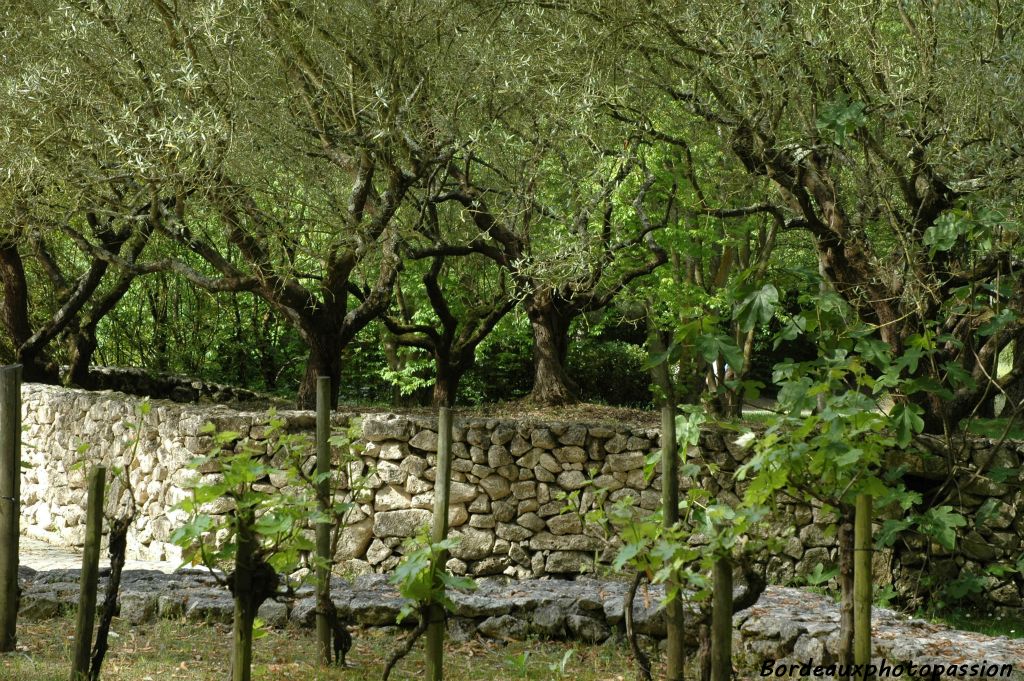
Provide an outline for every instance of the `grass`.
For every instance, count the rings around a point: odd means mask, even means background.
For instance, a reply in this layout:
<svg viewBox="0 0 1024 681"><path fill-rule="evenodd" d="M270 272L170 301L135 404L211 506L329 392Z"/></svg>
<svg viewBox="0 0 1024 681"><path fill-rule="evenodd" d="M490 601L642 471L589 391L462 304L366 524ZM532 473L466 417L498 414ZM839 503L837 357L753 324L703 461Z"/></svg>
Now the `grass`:
<svg viewBox="0 0 1024 681"><path fill-rule="evenodd" d="M561 642L539 641L515 642L505 645L480 638L463 643L447 642L445 654L446 681L571 679L575 681L622 681L635 678L633 663L624 644L610 643L591 646ZM223 681L229 674L228 660L231 637L230 626L167 621L133 627L115 622L114 631L120 635L112 641L101 675L104 681ZM353 629L354 646L349 655L350 669L321 668L314 663L314 644L312 631L289 628L269 631L254 643L253 681L364 681L380 679L385 657L404 632L393 629ZM18 623L18 653L0 655L0 681L67 681L74 623L71 619L55 619ZM398 664L390 677L397 681L423 678L426 671L420 641L412 653Z"/></svg>
<svg viewBox="0 0 1024 681"><path fill-rule="evenodd" d="M927 619L956 629L994 636L1005 636L1012 639L1024 639L1024 616L1008 616L974 613L962 610L956 610L939 614L925 615Z"/></svg>

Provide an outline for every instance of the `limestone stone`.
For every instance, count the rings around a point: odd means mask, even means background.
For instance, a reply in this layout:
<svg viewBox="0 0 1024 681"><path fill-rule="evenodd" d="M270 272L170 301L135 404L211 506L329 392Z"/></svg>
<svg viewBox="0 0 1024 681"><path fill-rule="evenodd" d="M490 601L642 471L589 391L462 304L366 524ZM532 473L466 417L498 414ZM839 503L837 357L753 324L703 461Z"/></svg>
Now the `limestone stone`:
<svg viewBox="0 0 1024 681"><path fill-rule="evenodd" d="M530 449L516 460L517 465L522 468L527 468L531 469L538 465L541 455L545 453L545 450L535 448Z"/></svg>
<svg viewBox="0 0 1024 681"><path fill-rule="evenodd" d="M533 470L535 478L539 481L546 482L554 482L556 478L553 473L544 468L540 466L536 466Z"/></svg>
<svg viewBox="0 0 1024 681"><path fill-rule="evenodd" d="M410 495L414 496L431 492L433 489L433 483L417 477L409 476L406 481L405 486L405 491Z"/></svg>
<svg viewBox="0 0 1024 681"><path fill-rule="evenodd" d="M489 528L494 528L496 525L496 521L493 515L487 514L475 514L470 516L469 523L471 527L484 529Z"/></svg>
<svg viewBox="0 0 1024 681"><path fill-rule="evenodd" d="M642 468L628 471L626 475L626 480L625 484L635 490L643 489L646 485L645 475Z"/></svg>
<svg viewBox="0 0 1024 681"><path fill-rule="evenodd" d="M486 513L490 512L491 506L490 498L485 494L478 494L472 501L468 507L468 510L471 514L476 513Z"/></svg>
<svg viewBox="0 0 1024 681"><path fill-rule="evenodd" d="M651 446L651 441L647 438L632 436L628 438L626 445L626 449L633 450L648 450Z"/></svg>
<svg viewBox="0 0 1024 681"><path fill-rule="evenodd" d="M609 455L614 454L618 454L626 449L628 440L624 435L618 433L604 443L604 449Z"/></svg>
<svg viewBox="0 0 1024 681"><path fill-rule="evenodd" d="M491 509L496 519L502 522L511 522L516 516L517 507L509 502L494 502Z"/></svg>
<svg viewBox="0 0 1024 681"><path fill-rule="evenodd" d="M430 452L437 452L437 433L431 430L421 430L414 435L409 441L410 447Z"/></svg>
<svg viewBox="0 0 1024 681"><path fill-rule="evenodd" d="M520 524L504 523L498 523L495 531L495 535L500 538L509 541L515 541L517 542L527 540L535 533Z"/></svg>
<svg viewBox="0 0 1024 681"><path fill-rule="evenodd" d="M580 489L586 485L588 481L585 475L580 471L571 470L573 471L566 471L557 476L557 481L560 487L568 491Z"/></svg>
<svg viewBox="0 0 1024 681"><path fill-rule="evenodd" d="M490 441L493 445L505 445L512 441L516 434L515 429L506 425L501 424L491 432Z"/></svg>
<svg viewBox="0 0 1024 681"><path fill-rule="evenodd" d="M451 573L455 575L465 575L468 571L468 567L465 562L457 558L450 558L446 563L446 569Z"/></svg>
<svg viewBox="0 0 1024 681"><path fill-rule="evenodd" d="M660 507L662 500L660 492L652 490L646 489L641 492L640 499L640 507L645 510L655 510Z"/></svg>
<svg viewBox="0 0 1024 681"><path fill-rule="evenodd" d="M510 561L507 557L501 556L491 556L478 561L474 562L470 569L473 575L478 576L495 575L502 574L510 565Z"/></svg>
<svg viewBox="0 0 1024 681"><path fill-rule="evenodd" d="M557 535L581 534L583 531L583 526L579 515L572 513L568 513L551 517L547 519L547 526L551 533Z"/></svg>
<svg viewBox="0 0 1024 681"><path fill-rule="evenodd" d="M452 471L464 473L471 473L474 465L469 458L455 458L451 463Z"/></svg>
<svg viewBox="0 0 1024 681"><path fill-rule="evenodd" d="M562 511L565 505L558 501L551 501L541 505L536 511L537 514L543 518L559 515Z"/></svg>
<svg viewBox="0 0 1024 681"><path fill-rule="evenodd" d="M431 517L431 512L420 509L407 509L375 513L374 518L373 532L376 537L404 537L413 536L422 527L429 524Z"/></svg>
<svg viewBox="0 0 1024 681"><path fill-rule="evenodd" d="M998 548L987 541L976 531L972 531L965 535L960 543L961 551L968 557L980 561L985 562L993 560L997 558L1001 555L1002 551Z"/></svg>
<svg viewBox="0 0 1024 681"><path fill-rule="evenodd" d="M511 489L513 496L517 499L522 500L536 497L536 483L532 481L524 481L511 484Z"/></svg>
<svg viewBox="0 0 1024 681"><path fill-rule="evenodd" d="M800 532L800 539L802 544L806 547L812 547L835 546L837 542L836 537L834 532L830 535L826 532L826 528L816 524L805 526Z"/></svg>
<svg viewBox="0 0 1024 681"><path fill-rule="evenodd" d="M548 638L556 639L564 637L566 624L567 608L562 603L553 603L536 608L532 618L532 628L534 632Z"/></svg>
<svg viewBox="0 0 1024 681"><path fill-rule="evenodd" d="M478 632L482 635L493 639L511 641L525 641L529 634L529 625L523 620L511 615L501 615L485 619L478 627Z"/></svg>
<svg viewBox="0 0 1024 681"><path fill-rule="evenodd" d="M574 424L569 426L557 437L562 445L582 447L586 443L587 430L585 426Z"/></svg>
<svg viewBox="0 0 1024 681"><path fill-rule="evenodd" d="M411 424L407 419L392 415L388 415L383 417L379 416L368 417L362 420L360 437L365 440L374 442L388 440L407 441L411 434Z"/></svg>
<svg viewBox="0 0 1024 681"><path fill-rule="evenodd" d="M552 551L545 561L545 568L548 573L578 573L582 571L592 569L593 565L593 558L592 554L578 551Z"/></svg>
<svg viewBox="0 0 1024 681"><path fill-rule="evenodd" d="M403 442L389 442L372 443L368 443L364 451L364 455L375 457L380 460L402 461L409 455L408 445Z"/></svg>
<svg viewBox="0 0 1024 681"><path fill-rule="evenodd" d="M532 448L532 444L528 440L517 434L516 434L512 440L509 448L512 455L517 457L521 456Z"/></svg>
<svg viewBox="0 0 1024 681"><path fill-rule="evenodd" d="M466 440L471 446L479 448L485 441L485 437L489 442L489 437L483 429L478 427L474 427L467 430L466 435Z"/></svg>
<svg viewBox="0 0 1024 681"><path fill-rule="evenodd" d="M562 463L581 463L587 460L587 454L583 448L576 446L566 446L555 449L554 453L556 460Z"/></svg>
<svg viewBox="0 0 1024 681"><path fill-rule="evenodd" d="M538 502L536 498L521 500L517 505L517 515L521 516L527 513L534 512L539 509L540 504Z"/></svg>
<svg viewBox="0 0 1024 681"><path fill-rule="evenodd" d="M376 468L376 472L381 481L390 485L400 486L405 484L408 473L397 464L389 460L379 461Z"/></svg>
<svg viewBox="0 0 1024 681"><path fill-rule="evenodd" d="M452 482L449 491L449 504L462 504L474 501L478 497L479 491L475 485L458 482Z"/></svg>
<svg viewBox="0 0 1024 681"><path fill-rule="evenodd" d="M531 431L530 440L533 447L537 447L543 449L553 449L557 444L551 431L547 428L538 428Z"/></svg>
<svg viewBox="0 0 1024 681"><path fill-rule="evenodd" d="M374 503L374 509L377 513L384 511L391 511L410 508L411 504L411 496L402 489L397 488L391 485L387 485L376 492Z"/></svg>
<svg viewBox="0 0 1024 681"><path fill-rule="evenodd" d="M612 472L629 471L643 468L645 460L645 456L642 452L634 451L609 454L605 460L605 466L607 470Z"/></svg>
<svg viewBox="0 0 1024 681"><path fill-rule="evenodd" d="M500 467L514 463L514 459L506 447L498 444L494 444L489 447L487 457L488 466L495 469L499 469Z"/></svg>
<svg viewBox="0 0 1024 681"><path fill-rule="evenodd" d="M490 531L471 527L467 527L453 532L449 536L460 538L451 551L451 555L462 560L479 560L489 555L494 542L494 536Z"/></svg>
<svg viewBox="0 0 1024 681"><path fill-rule="evenodd" d="M542 452L538 458L538 465L545 470L553 474L559 474L562 470L561 464L557 461L555 457L546 452Z"/></svg>
<svg viewBox="0 0 1024 681"><path fill-rule="evenodd" d="M599 643L607 639L610 634L610 629L602 619L576 614L570 614L567 618L567 625L570 632L576 639L589 643Z"/></svg>
<svg viewBox="0 0 1024 681"><path fill-rule="evenodd" d="M511 486L508 480L498 475L490 475L480 480L480 485L492 500L499 500L511 495Z"/></svg>
<svg viewBox="0 0 1024 681"><path fill-rule="evenodd" d="M460 504L458 505L449 505L448 518L449 527L458 527L465 524L469 519L469 515L464 504Z"/></svg>
<svg viewBox="0 0 1024 681"><path fill-rule="evenodd" d="M517 520L518 524L534 532L539 532L544 530L546 526L545 520L541 518L535 513L529 512L521 515Z"/></svg>
<svg viewBox="0 0 1024 681"><path fill-rule="evenodd" d="M603 549L603 540L585 535L555 535L544 531L533 536L529 541L529 548L534 551L543 550L595 551Z"/></svg>
<svg viewBox="0 0 1024 681"><path fill-rule="evenodd" d="M513 464L510 464L499 467L496 472L508 481L513 482L519 480L519 469Z"/></svg>
<svg viewBox="0 0 1024 681"><path fill-rule="evenodd" d="M605 475L598 475L594 480L595 487L613 492L622 488L624 484L611 475L603 474Z"/></svg>
<svg viewBox="0 0 1024 681"><path fill-rule="evenodd" d="M412 497L409 505L411 508L420 509L432 510L434 506L434 495L432 490L429 492L420 494Z"/></svg>

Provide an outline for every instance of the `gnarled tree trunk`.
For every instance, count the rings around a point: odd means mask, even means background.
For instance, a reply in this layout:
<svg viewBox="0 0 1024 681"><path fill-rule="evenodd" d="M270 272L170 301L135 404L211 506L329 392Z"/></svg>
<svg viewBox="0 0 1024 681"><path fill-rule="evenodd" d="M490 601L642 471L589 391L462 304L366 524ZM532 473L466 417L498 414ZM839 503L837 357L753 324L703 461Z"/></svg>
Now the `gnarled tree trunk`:
<svg viewBox="0 0 1024 681"><path fill-rule="evenodd" d="M575 403L578 398L578 387L565 371L565 364L568 348L568 334L571 318L558 310L552 302L548 301L528 306L527 310L533 336L534 385L529 397L530 401L544 405L557 405Z"/></svg>

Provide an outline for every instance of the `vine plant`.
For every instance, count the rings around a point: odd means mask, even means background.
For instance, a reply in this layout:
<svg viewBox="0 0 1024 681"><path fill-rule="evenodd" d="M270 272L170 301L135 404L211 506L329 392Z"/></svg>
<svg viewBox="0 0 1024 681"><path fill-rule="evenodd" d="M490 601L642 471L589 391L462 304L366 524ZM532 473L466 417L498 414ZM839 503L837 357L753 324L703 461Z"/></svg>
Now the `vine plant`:
<svg viewBox="0 0 1024 681"><path fill-rule="evenodd" d="M334 524L332 547L336 549L342 526L353 505L350 501L332 499L328 506L316 498L315 485L318 481L309 435L287 432L285 421L271 412L263 439L257 440L233 431L218 431L209 423L200 432L212 437L213 447L207 455L195 458L188 465L198 474L190 497L178 505L189 514L189 520L172 534L172 541L184 549L184 561L207 566L218 582L230 589L234 600L232 681L249 681L253 641L258 609L264 601L294 594L295 585L287 575L295 574L315 548L308 527L321 521ZM332 438L332 443L343 448L349 458L350 433ZM274 477L281 483L272 488L266 482ZM198 471L212 468L217 472L204 476Z"/></svg>
<svg viewBox="0 0 1024 681"><path fill-rule="evenodd" d="M471 590L476 589L476 583L472 578L452 575L447 570L443 562L451 549L455 547L460 539L456 535L437 542L431 543L429 528L422 528L417 535L406 540L403 559L390 577L390 581L397 586L401 596L408 599L399 612L398 619L399 623L414 613L418 619L417 627L390 653L383 670L382 681L388 681L395 664L410 652L417 639L426 631L428 623L428 611L432 605L441 605L447 613L453 605L447 594L448 589Z"/></svg>

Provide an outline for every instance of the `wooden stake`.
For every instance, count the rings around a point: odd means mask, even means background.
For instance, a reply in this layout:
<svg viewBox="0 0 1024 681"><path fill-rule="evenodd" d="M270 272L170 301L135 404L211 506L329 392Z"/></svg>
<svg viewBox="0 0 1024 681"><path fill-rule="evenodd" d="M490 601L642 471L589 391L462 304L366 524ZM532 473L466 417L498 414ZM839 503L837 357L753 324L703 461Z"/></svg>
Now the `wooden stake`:
<svg viewBox="0 0 1024 681"><path fill-rule="evenodd" d="M333 623L327 610L327 602L330 598L331 565L333 561L330 551L332 526L330 522L323 521L316 525L316 554L317 558L316 579L318 598L318 607L316 613L316 636L321 664L329 665L332 661L332 645ZM317 378L316 391L316 475L323 478L316 485L316 493L321 512L327 514L330 508L331 492L329 475L331 468L331 455L329 442L330 432L331 398L331 378L323 376Z"/></svg>
<svg viewBox="0 0 1024 681"><path fill-rule="evenodd" d="M872 496L860 494L856 498L854 542L854 664L859 665L867 665L871 660L872 641L871 622L872 594Z"/></svg>
<svg viewBox="0 0 1024 681"><path fill-rule="evenodd" d="M85 543L80 578L80 591L71 681L86 681L88 675L97 597L98 568L102 530L105 479L107 470L104 465L97 465L91 470L88 485Z"/></svg>
<svg viewBox="0 0 1024 681"><path fill-rule="evenodd" d="M670 398L666 398L666 402L661 411L661 428L663 515L664 528L669 529L676 525L679 519L678 509L679 505L679 460L675 424L675 406ZM671 681L682 681L685 661L685 644L684 639L685 627L682 600L678 596L666 605L667 631L667 661L666 680Z"/></svg>
<svg viewBox="0 0 1024 681"><path fill-rule="evenodd" d="M21 365L0 367L0 652L14 651L16 647L16 626L19 603L18 568L20 521L21 429Z"/></svg>
<svg viewBox="0 0 1024 681"><path fill-rule="evenodd" d="M448 518L451 472L451 414L449 408L440 406L438 418L437 468L434 486L434 503L431 542L437 543L446 539L448 532ZM443 606L434 602L428 610L427 641L427 680L432 681L440 681L443 677L443 648L445 633L445 616ZM447 551L437 558L436 570L444 570L447 559Z"/></svg>

